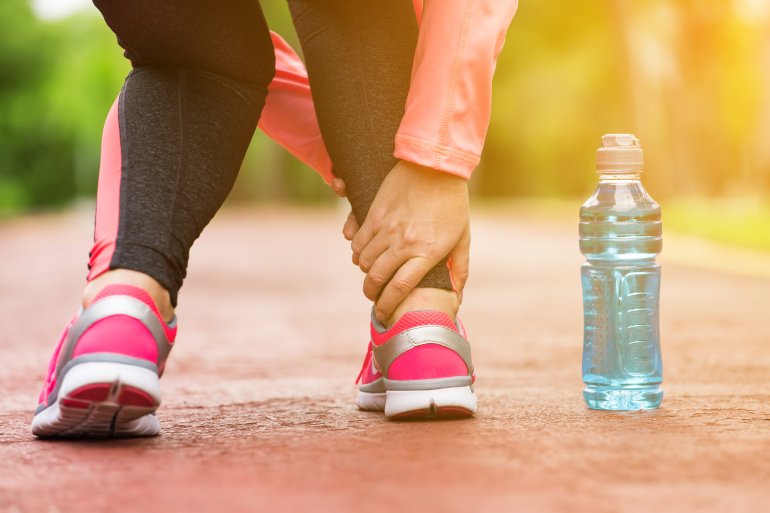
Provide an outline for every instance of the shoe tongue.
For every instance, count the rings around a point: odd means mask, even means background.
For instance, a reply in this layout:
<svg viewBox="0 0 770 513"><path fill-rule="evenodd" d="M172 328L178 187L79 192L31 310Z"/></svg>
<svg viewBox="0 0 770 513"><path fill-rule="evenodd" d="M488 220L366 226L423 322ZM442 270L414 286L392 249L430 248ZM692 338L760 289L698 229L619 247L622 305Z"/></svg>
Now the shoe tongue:
<svg viewBox="0 0 770 513"><path fill-rule="evenodd" d="M103 288L95 298L93 302L95 302L102 298L117 295L130 296L141 301L151 308L155 313L159 315L158 309L148 292L136 286L123 284L111 284Z"/></svg>

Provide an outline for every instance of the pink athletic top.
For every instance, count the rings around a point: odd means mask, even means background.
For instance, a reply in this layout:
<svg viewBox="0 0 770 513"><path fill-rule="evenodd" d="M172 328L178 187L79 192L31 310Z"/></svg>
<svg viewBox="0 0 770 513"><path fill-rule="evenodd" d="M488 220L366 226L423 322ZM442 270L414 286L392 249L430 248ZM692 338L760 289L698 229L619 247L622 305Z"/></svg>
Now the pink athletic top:
<svg viewBox="0 0 770 513"><path fill-rule="evenodd" d="M489 123L491 104L491 83L497 59L503 45L506 31L517 9L517 0L413 0L420 27L409 92L402 121L396 136L394 154L397 158L440 170L468 179L478 163ZM290 46L278 35L271 32L276 52L276 75L269 87L269 91L258 127L294 155L317 171L328 184L333 178L332 165L320 134L304 64Z"/></svg>

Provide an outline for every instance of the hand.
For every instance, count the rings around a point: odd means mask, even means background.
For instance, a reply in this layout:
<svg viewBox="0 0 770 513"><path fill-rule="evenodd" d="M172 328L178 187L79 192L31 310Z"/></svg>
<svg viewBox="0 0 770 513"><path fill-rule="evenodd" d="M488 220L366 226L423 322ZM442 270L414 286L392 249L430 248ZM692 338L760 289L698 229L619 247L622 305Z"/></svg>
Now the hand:
<svg viewBox="0 0 770 513"><path fill-rule="evenodd" d="M459 299L468 276L470 236L467 180L450 174L401 160L390 172L379 189L365 221L352 238L353 262L367 274L364 283L364 295L376 303L375 312L379 320L388 319L399 304L407 297L429 270L446 256L450 258L452 278Z"/></svg>
<svg viewBox="0 0 770 513"><path fill-rule="evenodd" d="M343 227L343 235L347 241L352 241L359 228L356 218L351 210ZM338 197L342 198L346 197L346 186L343 180L335 177L332 181L331 187Z"/></svg>

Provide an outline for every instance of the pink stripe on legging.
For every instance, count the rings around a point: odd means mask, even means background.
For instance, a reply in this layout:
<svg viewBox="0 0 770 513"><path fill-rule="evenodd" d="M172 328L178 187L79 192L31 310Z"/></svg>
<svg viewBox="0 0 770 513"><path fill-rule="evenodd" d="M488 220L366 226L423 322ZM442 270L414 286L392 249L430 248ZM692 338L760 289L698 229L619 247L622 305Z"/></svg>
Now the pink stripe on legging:
<svg viewBox="0 0 770 513"><path fill-rule="evenodd" d="M106 119L103 132L98 183L94 240L94 244L90 253L88 281L91 281L108 270L114 252L118 229L121 174L122 164L120 133L118 114L119 96L113 104Z"/></svg>

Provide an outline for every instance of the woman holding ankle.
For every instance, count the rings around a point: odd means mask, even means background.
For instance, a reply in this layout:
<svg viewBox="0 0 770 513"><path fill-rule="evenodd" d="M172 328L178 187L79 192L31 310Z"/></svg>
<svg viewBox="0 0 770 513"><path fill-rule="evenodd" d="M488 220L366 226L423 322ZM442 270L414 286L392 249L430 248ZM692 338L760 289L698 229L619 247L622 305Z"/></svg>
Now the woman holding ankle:
<svg viewBox="0 0 770 513"><path fill-rule="evenodd" d="M381 409L391 418L474 414L476 408L469 343L456 316L468 270L469 226L467 181L479 158L489 118L491 78L507 27L516 9L516 0L425 0L425 6L405 0L379 2L288 0L308 69L281 37L269 31L257 1L236 0L223 7L205 1L93 0L134 66L106 120L102 145L94 240L82 307L68 325L54 353L32 426L36 436L142 436L158 434L159 379L176 335L175 309L192 245L219 208L231 188L256 125L313 168L352 204L352 212L342 231L351 242L354 263L365 272L364 293L374 302L369 349L360 375L358 405L363 409Z"/></svg>

